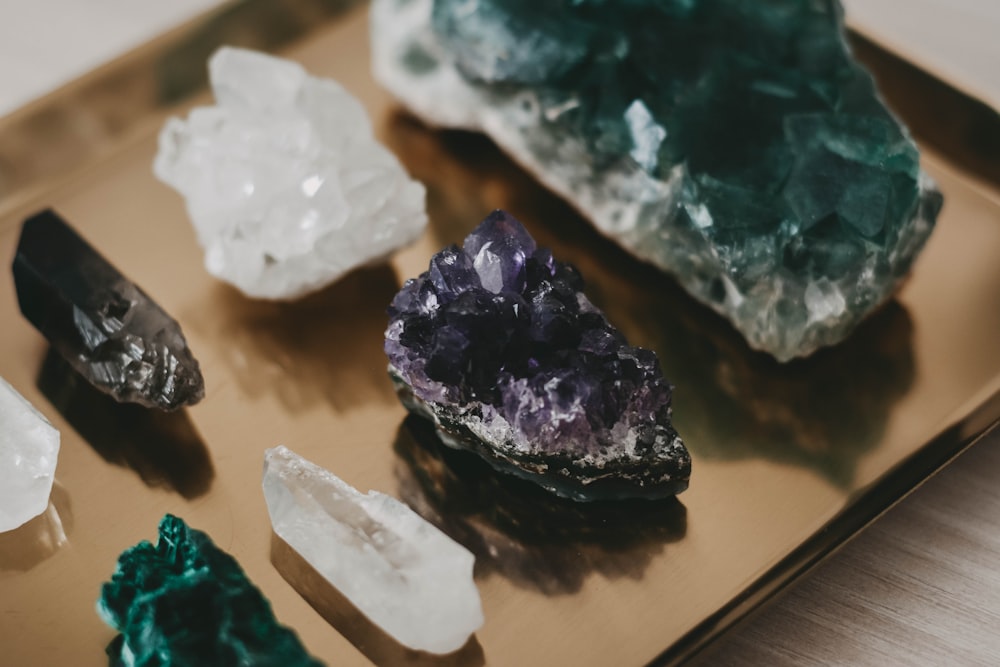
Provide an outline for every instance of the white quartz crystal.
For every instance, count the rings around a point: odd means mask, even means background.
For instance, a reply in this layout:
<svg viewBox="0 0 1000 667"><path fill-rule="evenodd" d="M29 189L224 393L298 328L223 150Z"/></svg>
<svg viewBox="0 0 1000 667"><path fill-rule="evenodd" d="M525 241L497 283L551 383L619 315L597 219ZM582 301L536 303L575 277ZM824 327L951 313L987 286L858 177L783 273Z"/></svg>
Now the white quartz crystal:
<svg viewBox="0 0 1000 667"><path fill-rule="evenodd" d="M299 64L252 51L223 46L209 60L209 72L217 106L194 108L186 121L172 117L161 130L154 168L156 176L182 193L205 255L207 271L257 298L293 298L325 286L356 267L383 259L389 254L414 240L426 227L425 188L409 178L394 155L374 140L371 124L362 105L335 81L309 76Z"/></svg>
<svg viewBox="0 0 1000 667"><path fill-rule="evenodd" d="M406 647L441 654L461 648L483 621L481 602L473 577L474 556L400 501L373 490L364 495L329 472L281 446L265 452L263 488L274 531L374 623Z"/></svg>
<svg viewBox="0 0 1000 667"><path fill-rule="evenodd" d="M0 532L8 531L18 527L46 510L53 483L60 444L60 433L25 399L0 377Z"/></svg>

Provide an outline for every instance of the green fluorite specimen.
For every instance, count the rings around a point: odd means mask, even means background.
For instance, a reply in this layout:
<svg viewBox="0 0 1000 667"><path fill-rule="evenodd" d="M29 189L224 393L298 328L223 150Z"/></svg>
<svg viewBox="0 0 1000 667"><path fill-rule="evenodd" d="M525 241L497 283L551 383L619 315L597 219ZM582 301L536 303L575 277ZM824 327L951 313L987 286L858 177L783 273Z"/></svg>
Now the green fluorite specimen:
<svg viewBox="0 0 1000 667"><path fill-rule="evenodd" d="M376 75L417 114L432 124L484 131L549 187L566 197L601 230L637 256L673 273L695 297L727 316L753 346L786 360L842 340L863 317L892 294L932 230L942 198L919 168L918 152L907 132L879 100L871 76L853 60L844 40L842 12L836 0L376 0L372 15Z"/></svg>
<svg viewBox="0 0 1000 667"><path fill-rule="evenodd" d="M160 538L156 546L144 541L122 553L111 581L103 586L97 610L107 623L122 633L108 648L111 666L159 667L168 665L217 667L228 666L320 667L321 663L308 655L294 632L277 624L269 603L247 578L235 559L217 548L206 534L190 528L179 518L166 514L159 526Z"/></svg>

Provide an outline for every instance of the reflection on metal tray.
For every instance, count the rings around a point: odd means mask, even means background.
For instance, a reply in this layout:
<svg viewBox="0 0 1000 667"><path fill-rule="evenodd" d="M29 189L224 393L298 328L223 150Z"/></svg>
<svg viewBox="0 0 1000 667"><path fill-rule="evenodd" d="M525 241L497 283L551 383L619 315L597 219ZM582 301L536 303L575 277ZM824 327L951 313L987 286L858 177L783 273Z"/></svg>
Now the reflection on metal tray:
<svg viewBox="0 0 1000 667"><path fill-rule="evenodd" d="M637 664L680 661L812 565L983 432L1000 414L999 290L1000 203L941 156L926 160L948 200L938 228L902 293L840 346L785 366L750 350L725 322L691 300L668 278L626 256L479 136L431 131L405 114L370 80L365 10L319 0L296 1L277 33L243 28L247 10L268 22L276 3L259 0L205 18L1 124L0 256L11 257L23 215L52 205L180 321L205 372L206 401L172 419L147 418L90 394L49 357L43 339L18 315L9 273L0 274L0 373L46 414L64 434L56 488L47 514L0 540L0 642L11 664L105 664L103 648L113 636L92 609L121 549L152 536L164 512L179 514L234 555L315 655L337 666L426 660L393 645L272 537L260 488L263 449L282 442L362 489L375 488L402 498L476 552L486 624L450 664ZM635 344L653 348L676 386L675 422L695 457L691 488L673 503L580 507L545 501L520 484L496 478L476 461L436 447L395 400L381 348L386 306L402 280L423 270L432 252L463 237L486 211L500 206L518 215L542 245L581 268L591 297ZM336 78L365 102L383 139L427 189L432 227L389 265L356 271L332 287L293 304L253 302L208 277L179 197L151 177L156 128L190 84L201 80L202 63L218 40L273 46L292 40L284 52L317 74ZM972 156L955 136L930 138L917 120L917 136L990 182L996 155ZM37 138L53 125L96 128L91 138L56 146ZM905 93L894 101L908 119ZM302 598L286 580L311 593Z"/></svg>

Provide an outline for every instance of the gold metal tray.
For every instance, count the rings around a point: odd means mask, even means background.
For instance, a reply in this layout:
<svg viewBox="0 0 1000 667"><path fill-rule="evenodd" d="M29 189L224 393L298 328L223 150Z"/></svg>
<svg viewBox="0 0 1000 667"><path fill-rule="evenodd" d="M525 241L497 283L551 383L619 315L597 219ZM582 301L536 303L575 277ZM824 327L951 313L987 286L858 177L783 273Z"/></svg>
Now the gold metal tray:
<svg viewBox="0 0 1000 667"><path fill-rule="evenodd" d="M249 2L204 17L0 123L0 257L12 258L22 218L37 209L52 205L180 321L207 377L207 399L181 415L163 416L123 407L96 396L49 356L44 340L18 313L9 271L0 272L0 373L52 420L64 437L55 488L47 514L0 538L0 663L7 665L102 665L112 635L92 610L121 550L153 535L163 513L177 513L233 554L272 602L278 619L296 629L311 652L330 664L621 665L682 661L826 555L992 426L1000 414L1000 216L990 156L971 158L976 175L958 170L950 141L918 133L925 146L926 165L947 197L940 223L903 291L842 345L786 366L750 351L725 322L692 301L668 278L624 255L479 136L431 131L404 114L372 81L368 70L366 11L332 2L302 0L287 3ZM560 258L574 262L588 281L588 293L635 344L655 349L676 388L675 421L694 455L693 482L677 503L607 512L596 523L562 505L524 498L479 470L425 445L407 426L386 374L382 343L386 306L403 279L423 271L432 252L461 238L487 211L498 206L513 212ZM386 266L358 270L331 288L293 304L252 302L207 276L180 198L151 175L156 132L170 106L203 77L204 59L219 41L275 47L319 75L334 77L359 96L374 117L379 134L429 191L430 230ZM373 628L272 537L260 487L263 450L282 442L362 489L377 488L408 501L475 550L486 623L465 648L441 661L403 650ZM893 83L897 108L920 129L919 73L908 73L916 89ZM285 579L306 592L311 605Z"/></svg>

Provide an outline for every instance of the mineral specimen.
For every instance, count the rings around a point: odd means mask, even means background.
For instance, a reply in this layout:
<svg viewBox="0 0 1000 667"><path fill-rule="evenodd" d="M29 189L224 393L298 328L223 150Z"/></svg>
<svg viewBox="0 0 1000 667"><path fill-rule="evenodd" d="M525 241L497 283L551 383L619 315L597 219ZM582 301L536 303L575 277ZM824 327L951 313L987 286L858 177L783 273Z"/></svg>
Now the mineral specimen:
<svg viewBox="0 0 1000 667"><path fill-rule="evenodd" d="M266 451L263 488L274 531L373 622L406 647L441 654L458 650L483 623L481 603L473 578L474 555L396 499L371 490L365 496L323 468L301 458L283 446Z"/></svg>
<svg viewBox="0 0 1000 667"><path fill-rule="evenodd" d="M661 373L655 353L630 346L582 292L583 281L572 266L553 260L550 251L540 248L515 218L496 210L465 239L464 247L449 246L431 259L429 271L406 282L392 302L385 344L390 373L405 406L435 422L445 443L479 453L498 468L527 477L558 494L582 500L636 496L659 497L676 494L688 487L691 459L670 422L672 389Z"/></svg>
<svg viewBox="0 0 1000 667"><path fill-rule="evenodd" d="M321 667L322 663L310 657L293 631L277 624L269 603L247 578L235 559L217 548L206 534L190 528L179 518L166 514L159 526L160 538L156 546L144 541L122 553L111 581L103 585L98 607L99 616L122 634L108 647L111 666L140 667L174 665L214 667L222 665L252 665L256 667Z"/></svg>
<svg viewBox="0 0 1000 667"><path fill-rule="evenodd" d="M894 292L930 233L943 200L928 177L919 170L917 146L878 98L871 76L853 60L845 42L841 9L835 1L635 0L629 2L489 0L376 0L372 9L374 64L377 77L421 118L435 125L484 131L551 189L568 199L603 232L637 256L671 272L697 298L730 319L751 345L785 361L842 340L856 324Z"/></svg>
<svg viewBox="0 0 1000 667"><path fill-rule="evenodd" d="M323 287L354 268L379 260L415 239L426 226L423 185L410 180L394 156L374 140L371 125L361 104L334 81L310 77L300 65L252 51L223 47L210 59L209 70L217 106L194 109L186 121L171 118L160 133L159 152L154 163L155 175L184 194L189 214L204 249L206 270L252 296L273 299L292 298Z"/></svg>
<svg viewBox="0 0 1000 667"><path fill-rule="evenodd" d="M0 533L16 528L45 511L52 488L60 445L60 434L33 406L2 378L0 378Z"/></svg>
<svg viewBox="0 0 1000 667"><path fill-rule="evenodd" d="M13 265L13 273L20 309L25 316L75 369L97 388L118 400L169 410L196 403L204 397L204 384L198 363L188 348L178 323L137 286L126 278L50 209L25 220Z"/></svg>

